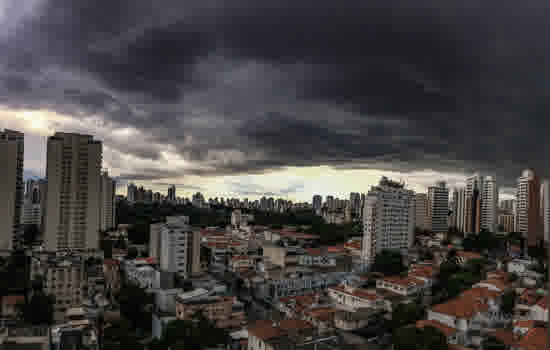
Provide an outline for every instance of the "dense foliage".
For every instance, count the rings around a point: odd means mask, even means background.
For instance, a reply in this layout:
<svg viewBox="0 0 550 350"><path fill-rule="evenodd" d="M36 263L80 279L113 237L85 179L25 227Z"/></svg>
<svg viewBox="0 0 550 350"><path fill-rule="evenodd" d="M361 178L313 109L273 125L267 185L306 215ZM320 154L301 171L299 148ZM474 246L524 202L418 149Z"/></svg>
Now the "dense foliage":
<svg viewBox="0 0 550 350"><path fill-rule="evenodd" d="M381 273L386 276L398 275L407 270L403 262L403 258L400 252L393 250L383 250L375 256L375 259L371 269L372 272L377 272Z"/></svg>
<svg viewBox="0 0 550 350"><path fill-rule="evenodd" d="M199 350L220 345L225 345L229 343L229 336L224 330L217 328L199 312L192 320L179 320L173 321L167 325L164 336L161 341L157 341L151 344L151 350L165 350L170 349L174 350L181 349L195 349Z"/></svg>
<svg viewBox="0 0 550 350"><path fill-rule="evenodd" d="M230 210L225 208L203 209L194 207L190 205L174 205L166 203L159 204L159 203L148 204L142 203L136 203L132 205L125 201L120 201L117 205L117 222L121 224L131 224L128 233L130 241L135 244L145 244L149 242L150 226L151 223L163 221L164 217L182 215L189 216L191 224L204 227L209 226L225 226L229 221Z"/></svg>
<svg viewBox="0 0 550 350"><path fill-rule="evenodd" d="M121 289L118 297L118 301L120 305L120 311L123 316L130 321L133 327L145 330L149 330L151 327L151 312L146 309L146 306L153 303L153 297L144 290L133 284L126 284Z"/></svg>
<svg viewBox="0 0 550 350"><path fill-rule="evenodd" d="M436 300L441 302L457 296L467 289L482 280L485 276L483 267L486 263L485 259L475 259L471 260L463 267L457 263L455 255L453 255L451 251L445 261L441 264L439 273L435 283L432 288L432 294L436 296Z"/></svg>
<svg viewBox="0 0 550 350"><path fill-rule="evenodd" d="M33 325L37 325L52 324L53 320L54 309L55 299L51 296L46 294L41 291L36 291L30 300L27 304L23 303L18 305L20 311L23 319L25 323Z"/></svg>
<svg viewBox="0 0 550 350"><path fill-rule="evenodd" d="M447 349L448 345L445 335L435 328L427 326L422 329L417 328L413 326L408 326L406 327L402 327L396 330L393 335L392 340L394 350L438 350Z"/></svg>
<svg viewBox="0 0 550 350"><path fill-rule="evenodd" d="M124 201L120 201L117 207L117 222L123 224L132 224L128 231L129 240L136 244L148 244L151 223L162 221L166 216L179 215L185 215L190 217L190 223L195 226L226 226L229 222L231 208L220 207L209 209L201 209L188 205L172 205L167 203L159 204L150 204L138 203L131 205ZM294 226L303 232L320 236L319 244L333 244L345 242L352 236L361 234L361 225L356 223L342 224L344 225L327 224L311 210L298 210L281 213L253 210L254 224L267 226L273 229L281 229L285 226Z"/></svg>
<svg viewBox="0 0 550 350"><path fill-rule="evenodd" d="M425 310L421 304L413 303L399 303L392 311L392 328L395 329L408 325L417 321L424 318Z"/></svg>

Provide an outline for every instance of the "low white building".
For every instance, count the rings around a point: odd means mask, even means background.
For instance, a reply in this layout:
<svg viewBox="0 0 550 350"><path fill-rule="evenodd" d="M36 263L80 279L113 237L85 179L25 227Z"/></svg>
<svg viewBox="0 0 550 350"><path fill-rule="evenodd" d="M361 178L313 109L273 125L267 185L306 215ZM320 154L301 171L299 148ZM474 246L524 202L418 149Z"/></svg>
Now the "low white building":
<svg viewBox="0 0 550 350"><path fill-rule="evenodd" d="M407 276L403 277L399 276L390 276L376 280L376 287L379 289L384 289L397 294L404 296L411 296L416 295L422 292L428 288L428 283L425 281L419 278Z"/></svg>
<svg viewBox="0 0 550 350"><path fill-rule="evenodd" d="M524 276L524 274L528 271L530 266L534 264L534 261L533 261L526 259L512 259L514 260L508 262L507 264L507 268L508 272L517 274L519 276Z"/></svg>
<svg viewBox="0 0 550 350"><path fill-rule="evenodd" d="M379 295L377 295L375 291L369 291L364 289L352 287L348 285L338 285L329 287L327 290L329 296L333 301L346 307L355 310L362 308L377 309L387 309L385 301L383 297Z"/></svg>
<svg viewBox="0 0 550 350"><path fill-rule="evenodd" d="M535 305L531 307L530 316L531 320L539 321L548 322L548 296L544 296L546 297L541 298Z"/></svg>
<svg viewBox="0 0 550 350"><path fill-rule="evenodd" d="M305 254L299 255L298 258L298 264L304 266L316 266L327 267L336 266L336 259L332 254L323 253L321 249L317 248L311 248L305 250Z"/></svg>

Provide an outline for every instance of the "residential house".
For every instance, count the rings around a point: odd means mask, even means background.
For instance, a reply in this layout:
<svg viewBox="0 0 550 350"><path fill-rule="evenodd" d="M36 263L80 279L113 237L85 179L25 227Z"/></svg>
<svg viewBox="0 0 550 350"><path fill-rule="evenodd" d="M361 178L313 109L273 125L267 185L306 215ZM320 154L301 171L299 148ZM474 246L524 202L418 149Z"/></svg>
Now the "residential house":
<svg viewBox="0 0 550 350"><path fill-rule="evenodd" d="M445 335L448 344L457 344L458 340L458 331L457 329L444 324L438 321L434 320L419 320L416 324L416 328L422 329L427 326L432 327L438 330Z"/></svg>
<svg viewBox="0 0 550 350"><path fill-rule="evenodd" d="M548 302L549 296L547 295L539 299L535 305L531 307L530 316L531 319L537 321L541 321L548 322Z"/></svg>
<svg viewBox="0 0 550 350"><path fill-rule="evenodd" d="M352 310L356 310L362 308L379 309L387 309L385 301L383 297L379 295L374 291L370 291L365 289L357 288L348 285L343 284L335 286L332 286L327 289L328 294L335 302Z"/></svg>
<svg viewBox="0 0 550 350"><path fill-rule="evenodd" d="M377 280L376 285L376 289L384 289L396 294L407 297L409 297L420 294L429 287L428 283L424 280L419 278L407 276L389 276Z"/></svg>

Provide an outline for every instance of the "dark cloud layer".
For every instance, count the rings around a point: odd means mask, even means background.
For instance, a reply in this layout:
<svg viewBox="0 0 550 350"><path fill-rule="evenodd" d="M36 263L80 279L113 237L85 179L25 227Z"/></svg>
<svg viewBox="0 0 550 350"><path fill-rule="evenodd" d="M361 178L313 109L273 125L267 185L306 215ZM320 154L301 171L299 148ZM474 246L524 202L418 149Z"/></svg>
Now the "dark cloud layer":
<svg viewBox="0 0 550 350"><path fill-rule="evenodd" d="M67 1L43 0L0 40L0 103L15 107L45 107L76 115L96 114L121 127L130 125L148 135L148 140L117 143L106 136L111 148L143 158L158 159L163 145L172 147L186 159L197 162L196 174L221 174L262 171L289 165L330 165L347 168L370 166L403 170L424 169L469 171L475 169L496 173L508 185L523 167L533 167L543 175L550 175L550 164L547 160L550 104L548 100L550 75L547 65L550 49L543 40L550 30L549 5L544 1L460 1L456 0L312 1L168 1L164 2L95 0ZM136 178L161 179L174 174L145 168L143 174L130 174Z"/></svg>

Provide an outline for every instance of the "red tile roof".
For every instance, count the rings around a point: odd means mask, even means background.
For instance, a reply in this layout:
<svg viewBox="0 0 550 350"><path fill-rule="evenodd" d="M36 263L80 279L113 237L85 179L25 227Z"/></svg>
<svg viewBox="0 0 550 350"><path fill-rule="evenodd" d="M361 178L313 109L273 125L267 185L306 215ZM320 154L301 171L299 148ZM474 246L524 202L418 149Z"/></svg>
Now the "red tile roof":
<svg viewBox="0 0 550 350"><path fill-rule="evenodd" d="M414 277L408 276L403 277L399 276L387 276L389 277L384 277L383 280L384 281L388 283L394 284L406 287L412 286L423 285L427 283L422 280Z"/></svg>
<svg viewBox="0 0 550 350"><path fill-rule="evenodd" d="M322 255L322 252L320 248L310 248L306 249L307 254L313 256L318 256Z"/></svg>
<svg viewBox="0 0 550 350"><path fill-rule="evenodd" d="M418 328L423 328L427 326L430 326L435 328L442 332L446 337L447 337L451 336L457 332L457 330L456 329L445 325L435 320L418 320L416 324L417 329Z"/></svg>
<svg viewBox="0 0 550 350"><path fill-rule="evenodd" d="M508 330L506 330L500 329L500 330L493 331L491 335L493 336L504 344L508 346L514 347L518 342L519 338L519 337L512 332Z"/></svg>
<svg viewBox="0 0 550 350"><path fill-rule="evenodd" d="M540 299L536 304L537 305L544 309L548 309L549 298L548 295Z"/></svg>
<svg viewBox="0 0 550 350"><path fill-rule="evenodd" d="M549 340L548 337L548 330L545 328L532 328L517 344L517 348L524 350L535 350L548 349Z"/></svg>
<svg viewBox="0 0 550 350"><path fill-rule="evenodd" d="M104 260L104 264L108 266L119 265L120 265L120 261L116 259L111 259L107 258L105 259Z"/></svg>
<svg viewBox="0 0 550 350"><path fill-rule="evenodd" d="M253 324L249 326L248 331L251 334L264 341L279 337L286 335L292 331L297 331L307 329L311 329L314 327L310 323L303 320L293 319L285 319L278 323L268 320L262 320L254 322Z"/></svg>
<svg viewBox="0 0 550 350"><path fill-rule="evenodd" d="M23 303L25 299L23 295L8 295L1 297L1 300L2 304L7 305L15 305L19 303Z"/></svg>
<svg viewBox="0 0 550 350"><path fill-rule="evenodd" d="M373 292L367 291L368 290L358 288L348 289L341 285L336 285L338 286L333 286L329 287L329 289L349 295L362 299L374 301L374 300L383 299L382 297Z"/></svg>
<svg viewBox="0 0 550 350"><path fill-rule="evenodd" d="M448 315L464 319L470 319L480 312L484 312L488 310L488 305L478 300L472 300L472 298L464 297L460 297L451 300L445 303L435 305L430 309L435 312Z"/></svg>

